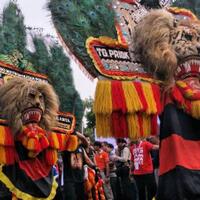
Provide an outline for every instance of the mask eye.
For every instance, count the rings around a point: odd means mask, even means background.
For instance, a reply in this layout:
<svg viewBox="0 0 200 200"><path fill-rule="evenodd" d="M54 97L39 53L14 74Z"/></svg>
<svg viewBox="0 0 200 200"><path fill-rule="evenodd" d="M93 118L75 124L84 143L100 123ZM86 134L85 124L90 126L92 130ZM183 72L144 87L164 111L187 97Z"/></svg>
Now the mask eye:
<svg viewBox="0 0 200 200"><path fill-rule="evenodd" d="M30 92L28 96L32 99L36 98L35 97L35 94L31 93Z"/></svg>
<svg viewBox="0 0 200 200"><path fill-rule="evenodd" d="M187 34L186 32L185 36L186 40L191 41L192 41L193 36L191 34Z"/></svg>
<svg viewBox="0 0 200 200"><path fill-rule="evenodd" d="M43 101L44 99L44 98L42 94L40 94L39 97L39 99Z"/></svg>

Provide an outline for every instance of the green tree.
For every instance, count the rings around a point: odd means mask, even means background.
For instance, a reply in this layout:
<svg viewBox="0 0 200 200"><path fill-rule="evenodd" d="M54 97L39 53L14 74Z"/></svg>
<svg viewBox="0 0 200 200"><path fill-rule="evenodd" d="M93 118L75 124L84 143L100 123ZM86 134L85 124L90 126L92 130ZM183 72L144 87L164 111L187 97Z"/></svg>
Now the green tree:
<svg viewBox="0 0 200 200"><path fill-rule="evenodd" d="M51 61L49 64L49 71L48 76L51 81L54 85L56 92L59 94L61 106L60 110L70 112L72 113L74 108L73 105L75 93L76 93L72 77L72 72L70 67L69 59L64 53L61 47L55 46L50 48L51 56Z"/></svg>
<svg viewBox="0 0 200 200"><path fill-rule="evenodd" d="M21 11L15 3L11 2L10 2L7 7L3 10L2 25L2 33L3 40L0 41L3 43L2 47L1 52L5 54L9 54L13 52L13 50L17 49L18 50L22 53L24 53L26 44L26 32L24 24L24 18L21 12Z"/></svg>
<svg viewBox="0 0 200 200"><path fill-rule="evenodd" d="M83 114L83 104L79 94L76 90L74 84L72 73L70 66L69 58L65 55L62 48L58 46L55 46L50 48L50 50L52 58L50 66L51 66L49 77L52 81L53 82L58 84L53 84L55 85L55 89L58 93L60 97L61 101L61 110L64 111L73 113L76 117L77 124L76 128L80 130L81 129L81 125Z"/></svg>
<svg viewBox="0 0 200 200"><path fill-rule="evenodd" d="M3 28L1 24L0 25L0 41L3 41L3 29L2 31ZM0 42L0 53L4 52L3 51L3 42Z"/></svg>
<svg viewBox="0 0 200 200"><path fill-rule="evenodd" d="M33 37L33 41L35 48L35 52L30 54L30 58L32 63L36 66L36 70L41 73L46 74L48 77L50 82L53 86L60 99L60 111L73 113L75 115L77 123L77 127L80 131L81 125L83 114L83 105L80 96L76 90L74 84L72 75L72 71L70 67L70 62L68 57L64 53L62 48L56 44L51 45L48 50L43 37Z"/></svg>
<svg viewBox="0 0 200 200"><path fill-rule="evenodd" d="M94 111L93 113L93 107L94 101L91 97L84 100L84 105L85 115L84 115L86 119L86 125L85 130L84 130L86 134L90 136L92 138L94 138L94 131L96 124Z"/></svg>
<svg viewBox="0 0 200 200"><path fill-rule="evenodd" d="M84 111L84 107L83 102L80 97L79 93L76 91L76 98L73 100L75 101L74 106L75 110L74 108L74 115L75 113L77 124L76 122L76 127L80 132L82 128L82 122Z"/></svg>
<svg viewBox="0 0 200 200"><path fill-rule="evenodd" d="M37 72L45 74L48 76L48 70L51 59L51 58L48 51L46 46L42 37L31 37L33 38L34 48L35 46L35 50L32 54L30 51L28 55L27 53L27 56L31 62L35 67L37 71Z"/></svg>

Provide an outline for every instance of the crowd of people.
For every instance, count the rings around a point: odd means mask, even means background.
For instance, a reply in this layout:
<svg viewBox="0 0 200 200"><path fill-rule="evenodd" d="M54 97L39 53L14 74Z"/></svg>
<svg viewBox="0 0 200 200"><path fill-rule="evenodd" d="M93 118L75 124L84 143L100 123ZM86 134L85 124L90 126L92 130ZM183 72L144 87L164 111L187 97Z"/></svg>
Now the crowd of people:
<svg viewBox="0 0 200 200"><path fill-rule="evenodd" d="M59 185L55 199L56 200L109 200L151 200L155 197L157 188L158 181L159 153L158 155L159 141L158 137L153 137L131 141L121 138L116 139L116 146L105 141L103 142L97 141L91 142L90 138L79 133L77 133L79 140L79 145L75 152L61 152L57 167L58 175L55 172ZM99 187L95 186L98 182ZM90 179L92 175L94 179Z"/></svg>

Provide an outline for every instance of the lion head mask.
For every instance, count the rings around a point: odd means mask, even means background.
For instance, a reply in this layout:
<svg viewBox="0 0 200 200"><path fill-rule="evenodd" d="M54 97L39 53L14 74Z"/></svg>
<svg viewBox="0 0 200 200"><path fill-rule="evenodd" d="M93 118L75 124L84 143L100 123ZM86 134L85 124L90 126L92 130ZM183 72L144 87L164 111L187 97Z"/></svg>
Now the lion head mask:
<svg viewBox="0 0 200 200"><path fill-rule="evenodd" d="M21 129L23 124L34 122L38 123L38 125L46 130L50 130L55 124L56 119L56 115L59 107L58 98L53 89L51 85L42 81L38 81L28 80L21 78L16 77L11 79L6 83L0 87L0 106L3 117L7 119L10 127L11 127L14 134L15 134Z"/></svg>
<svg viewBox="0 0 200 200"><path fill-rule="evenodd" d="M135 33L133 39L133 43L135 52L139 57L143 65L146 70L154 75L159 79L164 81L167 83L172 83L175 78L180 75L180 71L185 71L181 75L185 77L191 75L191 71L196 73L199 77L200 56L200 24L197 20L193 20L188 17L180 17L176 16L165 10L152 10L149 14L144 17L140 23L136 26ZM197 68L195 69L191 69L191 64Z"/></svg>

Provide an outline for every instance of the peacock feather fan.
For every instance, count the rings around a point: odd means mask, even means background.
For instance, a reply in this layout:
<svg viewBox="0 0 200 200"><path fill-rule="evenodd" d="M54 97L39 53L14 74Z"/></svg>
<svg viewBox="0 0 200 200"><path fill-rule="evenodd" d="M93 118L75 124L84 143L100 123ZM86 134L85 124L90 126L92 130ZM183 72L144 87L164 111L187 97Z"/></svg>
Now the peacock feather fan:
<svg viewBox="0 0 200 200"><path fill-rule="evenodd" d="M85 45L87 38L91 36L95 37L104 36L108 36L112 38L117 38L117 34L115 28L114 16L114 12L111 8L111 0L103 0L99 1L93 0L49 0L48 7L51 13L53 22L57 32L62 38L66 45L81 63L89 73L92 77L96 77L98 74L94 67L91 59L88 55Z"/></svg>

